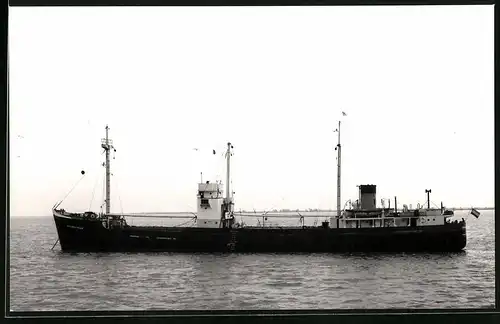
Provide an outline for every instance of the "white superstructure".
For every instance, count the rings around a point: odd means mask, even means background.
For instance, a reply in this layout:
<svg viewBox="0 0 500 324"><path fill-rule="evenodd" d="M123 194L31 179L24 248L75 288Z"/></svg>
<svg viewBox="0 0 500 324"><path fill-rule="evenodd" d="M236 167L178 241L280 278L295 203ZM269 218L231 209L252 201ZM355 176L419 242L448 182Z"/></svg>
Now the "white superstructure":
<svg viewBox="0 0 500 324"><path fill-rule="evenodd" d="M223 187L221 183L211 183L208 181L205 183L198 183L197 210L197 218L196 223L197 227L217 228L222 227L221 220L223 209L224 198L223 195Z"/></svg>
<svg viewBox="0 0 500 324"><path fill-rule="evenodd" d="M230 227L234 220L233 209L233 199L230 190L230 161L232 145L228 142L227 146L226 157L227 162L226 189L226 197L223 196L223 184L219 182L212 183L208 182L198 184L197 207L197 211L196 226L204 228L213 228Z"/></svg>

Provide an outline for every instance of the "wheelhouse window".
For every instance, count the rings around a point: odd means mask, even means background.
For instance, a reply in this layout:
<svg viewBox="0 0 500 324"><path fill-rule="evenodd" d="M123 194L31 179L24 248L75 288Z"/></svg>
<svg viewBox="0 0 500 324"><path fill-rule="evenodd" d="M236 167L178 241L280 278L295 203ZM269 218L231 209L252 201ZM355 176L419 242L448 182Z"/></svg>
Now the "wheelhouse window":
<svg viewBox="0 0 500 324"><path fill-rule="evenodd" d="M207 199L201 199L201 207L210 207L209 200Z"/></svg>

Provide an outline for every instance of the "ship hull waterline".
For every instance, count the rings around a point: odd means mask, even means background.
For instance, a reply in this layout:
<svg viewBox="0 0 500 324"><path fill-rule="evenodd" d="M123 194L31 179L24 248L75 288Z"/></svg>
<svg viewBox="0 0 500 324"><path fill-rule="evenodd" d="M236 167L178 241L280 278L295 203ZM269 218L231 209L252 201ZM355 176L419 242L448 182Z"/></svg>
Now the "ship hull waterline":
<svg viewBox="0 0 500 324"><path fill-rule="evenodd" d="M249 253L299 253L303 252L316 253L384 252L462 252L466 245L465 221L434 226L359 228L331 228L315 227L283 228L273 227L213 228L128 226L109 229L98 219L85 219L60 215L54 212L54 219L62 251L81 252L226 252Z"/></svg>

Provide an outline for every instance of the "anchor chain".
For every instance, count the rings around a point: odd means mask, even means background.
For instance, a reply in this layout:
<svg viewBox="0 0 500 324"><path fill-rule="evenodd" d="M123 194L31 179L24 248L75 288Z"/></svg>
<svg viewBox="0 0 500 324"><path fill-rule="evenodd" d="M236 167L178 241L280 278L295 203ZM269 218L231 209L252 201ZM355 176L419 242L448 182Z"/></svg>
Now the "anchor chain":
<svg viewBox="0 0 500 324"><path fill-rule="evenodd" d="M52 247L51 250L53 250L56 245L59 241L59 237Z"/></svg>

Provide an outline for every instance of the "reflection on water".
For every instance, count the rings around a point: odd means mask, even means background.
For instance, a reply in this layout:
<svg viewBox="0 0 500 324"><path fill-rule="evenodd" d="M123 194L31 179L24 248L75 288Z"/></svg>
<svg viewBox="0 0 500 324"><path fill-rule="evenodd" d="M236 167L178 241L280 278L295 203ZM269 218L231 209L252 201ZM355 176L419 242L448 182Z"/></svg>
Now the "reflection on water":
<svg viewBox="0 0 500 324"><path fill-rule="evenodd" d="M467 225L468 243L466 252L425 254L299 254L250 254L98 253L61 253L58 245L51 251L52 246L57 238L52 217L11 219L11 289L10 293L11 311L42 310L121 310L162 309L227 309L386 308L435 308L492 307L494 303L494 217L493 211L484 211L479 219L469 218Z"/></svg>

